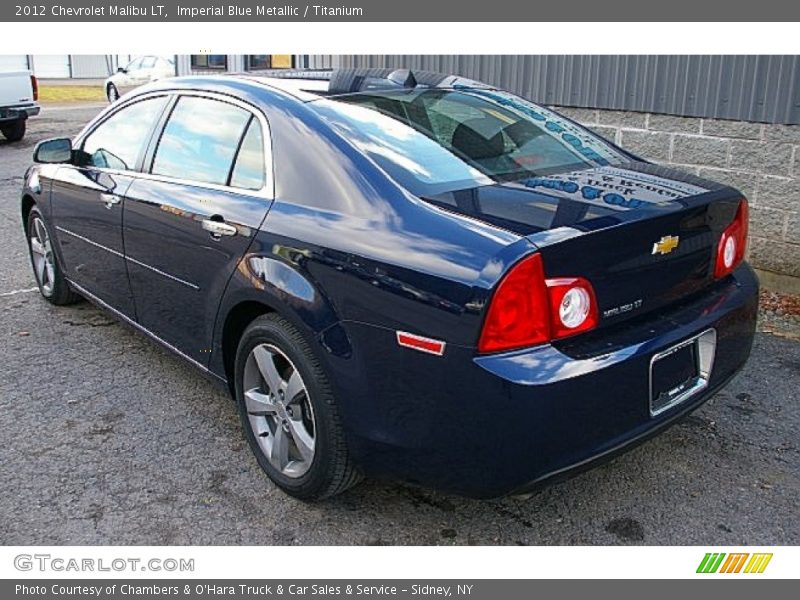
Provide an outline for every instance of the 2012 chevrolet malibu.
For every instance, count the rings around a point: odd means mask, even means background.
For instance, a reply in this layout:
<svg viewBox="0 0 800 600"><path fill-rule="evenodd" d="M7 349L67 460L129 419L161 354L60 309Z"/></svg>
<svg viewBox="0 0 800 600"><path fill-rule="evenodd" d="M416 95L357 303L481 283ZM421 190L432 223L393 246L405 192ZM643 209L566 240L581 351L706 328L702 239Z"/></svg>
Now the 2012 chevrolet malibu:
<svg viewBox="0 0 800 600"><path fill-rule="evenodd" d="M302 499L318 499L341 492L365 476L395 478L469 496L488 497L525 491L610 457L658 432L706 401L745 364L754 335L758 282L744 259L748 225L748 203L736 189L643 161L548 108L478 82L429 72L334 70L264 78L240 76L178 78L146 86L104 110L76 138L41 142L25 179L21 205L33 269L43 298L58 306L85 297L156 340L229 389L237 401L245 434L260 466L278 487Z"/></svg>

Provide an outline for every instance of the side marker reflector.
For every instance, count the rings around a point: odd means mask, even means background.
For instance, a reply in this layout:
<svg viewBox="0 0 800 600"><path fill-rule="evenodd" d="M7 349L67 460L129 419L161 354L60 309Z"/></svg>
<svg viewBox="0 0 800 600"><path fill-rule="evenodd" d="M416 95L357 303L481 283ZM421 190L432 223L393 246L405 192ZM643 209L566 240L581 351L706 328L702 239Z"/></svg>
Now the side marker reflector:
<svg viewBox="0 0 800 600"><path fill-rule="evenodd" d="M413 334L406 332L396 331L397 341L400 346L439 356L443 355L445 348L445 342Z"/></svg>

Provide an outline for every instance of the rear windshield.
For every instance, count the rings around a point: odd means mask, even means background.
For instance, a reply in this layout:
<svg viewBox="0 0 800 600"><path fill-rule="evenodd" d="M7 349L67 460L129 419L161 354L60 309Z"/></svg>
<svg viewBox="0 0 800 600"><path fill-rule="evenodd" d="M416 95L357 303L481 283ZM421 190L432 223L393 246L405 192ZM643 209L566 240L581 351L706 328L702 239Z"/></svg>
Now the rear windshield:
<svg viewBox="0 0 800 600"><path fill-rule="evenodd" d="M356 94L317 100L309 104L398 182L413 193L424 197L448 191L592 167L622 164L631 159L594 134L549 110L508 93L487 89L415 89Z"/></svg>

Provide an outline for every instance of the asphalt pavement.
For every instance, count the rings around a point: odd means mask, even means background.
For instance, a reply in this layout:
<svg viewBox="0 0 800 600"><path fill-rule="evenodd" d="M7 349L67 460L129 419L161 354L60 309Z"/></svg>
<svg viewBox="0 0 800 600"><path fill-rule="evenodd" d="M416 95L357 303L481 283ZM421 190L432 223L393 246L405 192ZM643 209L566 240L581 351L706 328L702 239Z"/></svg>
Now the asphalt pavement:
<svg viewBox="0 0 800 600"><path fill-rule="evenodd" d="M0 496L0 544L243 544L601 544L794 545L800 543L798 512L800 504L800 342L759 332L749 364L723 392L667 432L609 463L528 497L476 502L398 483L368 481L342 496L320 504L304 504L279 492L260 471L242 436L235 407L227 395L189 366L86 302L70 307L53 307L39 297L31 270L19 214L19 189L35 143L43 138L75 134L99 108L46 108L30 124L27 138L12 145L0 140Z"/></svg>

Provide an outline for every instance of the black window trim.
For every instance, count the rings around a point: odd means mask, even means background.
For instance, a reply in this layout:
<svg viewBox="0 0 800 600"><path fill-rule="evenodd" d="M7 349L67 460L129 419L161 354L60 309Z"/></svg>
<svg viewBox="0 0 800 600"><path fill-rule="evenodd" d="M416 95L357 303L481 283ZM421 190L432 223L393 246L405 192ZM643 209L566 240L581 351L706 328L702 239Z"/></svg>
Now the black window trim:
<svg viewBox="0 0 800 600"><path fill-rule="evenodd" d="M165 105L160 116L156 119L145 144L138 157L135 169L123 170L100 167L89 167L94 170L110 174L120 174L148 180L179 184L197 188L218 190L258 197L271 201L275 199L275 184L272 155L272 143L271 132L267 118L259 108L232 96L220 93L200 90L167 89L147 93L122 101L111 110L89 123L73 142L73 146L82 148L86 140L93 132L110 118L131 105L144 100L161 96L169 96L170 100ZM166 126L167 121L179 99L184 96L199 97L224 102L245 110L261 124L264 152L265 183L260 190L256 190L202 182L155 174L151 173L153 161L158 144ZM242 136L236 151L237 156L243 140Z"/></svg>
<svg viewBox="0 0 800 600"><path fill-rule="evenodd" d="M252 115L251 115L244 127L238 141L228 172L226 179L226 186L233 187L231 184L232 177L236 167L239 155L241 151L244 140L254 119Z"/></svg>

